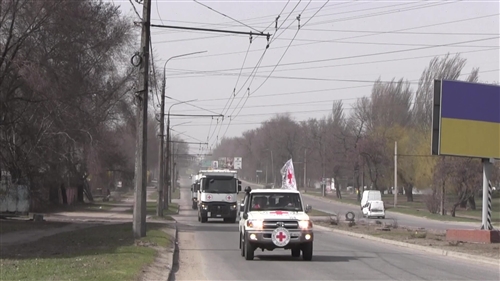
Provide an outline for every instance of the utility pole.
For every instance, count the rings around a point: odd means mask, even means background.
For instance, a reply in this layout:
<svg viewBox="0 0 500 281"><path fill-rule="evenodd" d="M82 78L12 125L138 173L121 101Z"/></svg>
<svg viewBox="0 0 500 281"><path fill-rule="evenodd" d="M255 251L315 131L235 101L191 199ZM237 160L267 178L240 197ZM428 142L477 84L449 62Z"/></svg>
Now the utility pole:
<svg viewBox="0 0 500 281"><path fill-rule="evenodd" d="M266 181L266 186L268 183L268 161L266 161L266 175L265 173Z"/></svg>
<svg viewBox="0 0 500 281"><path fill-rule="evenodd" d="M135 238L146 237L146 195L147 173L147 116L149 83L149 54L150 30L151 0L144 0L143 5L142 33L141 36L141 59L139 75L139 91L135 94L138 102L137 109L137 131L136 150L135 173L135 197L133 215L133 232Z"/></svg>
<svg viewBox="0 0 500 281"><path fill-rule="evenodd" d="M165 171L164 162L164 118L165 96L165 92L166 84L165 86L165 79L162 86L161 101L160 108L161 106L160 125L160 132L159 155L159 172L158 187L157 212L157 216L163 217L163 210L164 204L163 206L164 178ZM164 75L165 77L165 72Z"/></svg>
<svg viewBox="0 0 500 281"><path fill-rule="evenodd" d="M397 186L397 140L395 143L394 161L394 197L394 208L396 208L397 204L398 189Z"/></svg>
<svg viewBox="0 0 500 281"><path fill-rule="evenodd" d="M304 186L304 191L306 194L307 190L307 182L306 177L307 179L306 169L307 159L306 161L307 157L306 159L307 153L307 147L304 151L304 180L303 178Z"/></svg>

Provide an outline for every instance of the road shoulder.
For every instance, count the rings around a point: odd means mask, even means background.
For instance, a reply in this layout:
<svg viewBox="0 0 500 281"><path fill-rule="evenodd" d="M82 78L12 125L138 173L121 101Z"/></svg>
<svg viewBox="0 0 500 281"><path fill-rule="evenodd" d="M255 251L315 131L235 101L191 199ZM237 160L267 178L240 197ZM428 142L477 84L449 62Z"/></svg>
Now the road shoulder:
<svg viewBox="0 0 500 281"><path fill-rule="evenodd" d="M337 229L320 225L315 225L315 229L317 229L323 232L330 232L357 238L369 240L406 248L418 250L439 255L446 256L463 259L474 262L479 262L491 265L499 265L499 259L486 257L459 252L446 250L434 247L418 245L409 243L382 238L367 234ZM493 244L492 247L496 247Z"/></svg>

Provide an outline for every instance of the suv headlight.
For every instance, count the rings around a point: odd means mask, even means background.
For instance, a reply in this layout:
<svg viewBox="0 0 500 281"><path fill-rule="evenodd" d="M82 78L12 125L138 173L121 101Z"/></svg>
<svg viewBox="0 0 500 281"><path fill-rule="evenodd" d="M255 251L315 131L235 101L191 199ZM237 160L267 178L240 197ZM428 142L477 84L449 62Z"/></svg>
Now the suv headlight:
<svg viewBox="0 0 500 281"><path fill-rule="evenodd" d="M235 210L237 207L237 205L236 204L232 204L230 207L231 210Z"/></svg>
<svg viewBox="0 0 500 281"><path fill-rule="evenodd" d="M208 205L204 204L201 204L201 208L204 210L207 210L208 209Z"/></svg>
<svg viewBox="0 0 500 281"><path fill-rule="evenodd" d="M263 227L263 221L261 220L248 220L246 224L247 224L247 227L252 228L258 229L262 229Z"/></svg>
<svg viewBox="0 0 500 281"><path fill-rule="evenodd" d="M308 220L303 220L298 222L299 226L299 228L304 229L311 229L313 225L312 226L312 221Z"/></svg>

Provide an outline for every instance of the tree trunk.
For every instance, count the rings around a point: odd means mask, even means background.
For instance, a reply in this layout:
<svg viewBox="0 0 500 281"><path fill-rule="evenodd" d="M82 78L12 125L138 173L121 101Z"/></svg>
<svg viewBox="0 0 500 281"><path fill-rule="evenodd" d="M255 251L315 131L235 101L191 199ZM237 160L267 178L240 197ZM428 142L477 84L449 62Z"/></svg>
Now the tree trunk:
<svg viewBox="0 0 500 281"><path fill-rule="evenodd" d="M475 196L471 196L470 198L469 196L468 203L469 205L471 210L476 210L476 207Z"/></svg>
<svg viewBox="0 0 500 281"><path fill-rule="evenodd" d="M77 184L77 201L80 203L84 203L84 189L83 184L79 184L78 186Z"/></svg>
<svg viewBox="0 0 500 281"><path fill-rule="evenodd" d="M411 185L407 185L406 187L405 185L405 190L407 201L407 202L411 202L415 201L413 199L413 195L412 190L413 192L413 186Z"/></svg>
<svg viewBox="0 0 500 281"><path fill-rule="evenodd" d="M465 209L467 206L467 200L461 200L459 204L460 208L461 208Z"/></svg>
<svg viewBox="0 0 500 281"><path fill-rule="evenodd" d="M62 197L63 205L67 205L68 204L67 197L66 188L65 188L64 184L65 183L61 184L60 189L61 189L61 193Z"/></svg>
<svg viewBox="0 0 500 281"><path fill-rule="evenodd" d="M462 203L460 202L456 203L455 203L452 208L451 212L451 216L454 217L455 217L456 212L456 208Z"/></svg>
<svg viewBox="0 0 500 281"><path fill-rule="evenodd" d="M340 187L339 181L335 178L334 179L336 191L336 195L338 199L342 199L342 197Z"/></svg>

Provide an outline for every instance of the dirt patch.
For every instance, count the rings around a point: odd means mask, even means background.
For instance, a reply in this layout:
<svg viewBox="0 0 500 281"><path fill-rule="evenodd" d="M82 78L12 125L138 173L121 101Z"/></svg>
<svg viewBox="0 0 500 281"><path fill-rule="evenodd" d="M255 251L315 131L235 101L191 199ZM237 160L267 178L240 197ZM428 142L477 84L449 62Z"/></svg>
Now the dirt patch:
<svg viewBox="0 0 500 281"><path fill-rule="evenodd" d="M76 223L71 224L67 223L66 225L58 227L45 228L37 229L26 229L22 231L15 231L3 234L1 236L0 244L2 247L9 246L24 244L36 241L43 238L58 234L80 230L95 226L98 224ZM44 223L50 224L50 222L41 222L38 224L42 225ZM1 250L4 251L5 247Z"/></svg>
<svg viewBox="0 0 500 281"><path fill-rule="evenodd" d="M23 231L30 230L39 230L57 228L62 227L68 225L68 223L60 222L35 221L27 219L6 219L4 220L0 219L0 235L3 235L7 233Z"/></svg>
<svg viewBox="0 0 500 281"><path fill-rule="evenodd" d="M348 231L356 233L369 235L380 238L412 244L450 251L458 252L485 257L500 259L500 243L492 244L470 243L458 241L446 241L446 233L443 231L433 231L421 229L415 229L403 227L399 227L388 224L385 225L381 223L379 225L376 220L375 223L358 223L350 227L347 223L341 223L336 225L326 222L316 222L317 225L325 226L334 229Z"/></svg>

